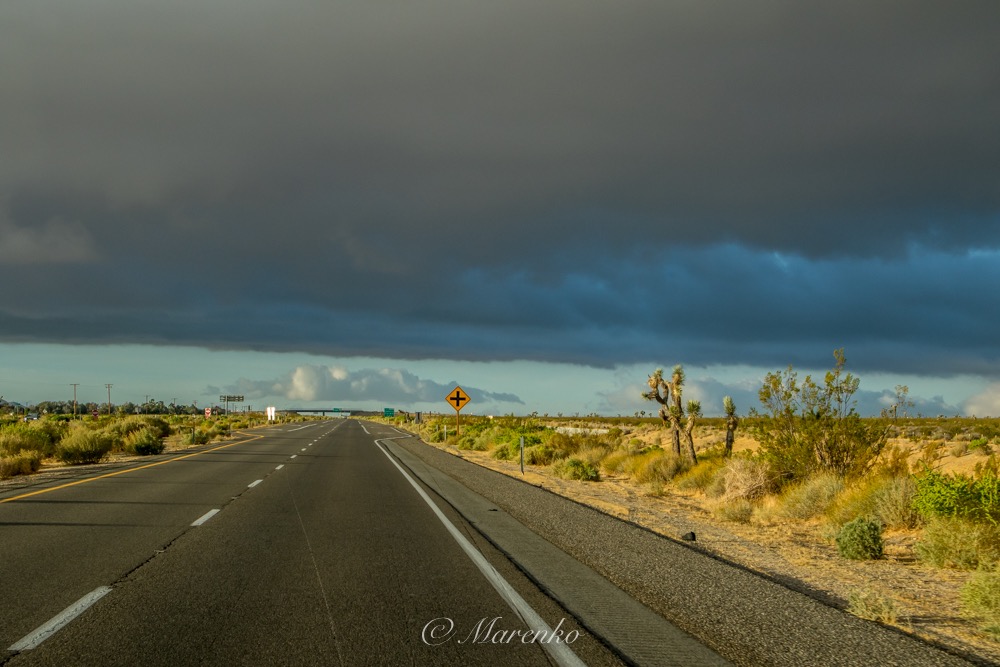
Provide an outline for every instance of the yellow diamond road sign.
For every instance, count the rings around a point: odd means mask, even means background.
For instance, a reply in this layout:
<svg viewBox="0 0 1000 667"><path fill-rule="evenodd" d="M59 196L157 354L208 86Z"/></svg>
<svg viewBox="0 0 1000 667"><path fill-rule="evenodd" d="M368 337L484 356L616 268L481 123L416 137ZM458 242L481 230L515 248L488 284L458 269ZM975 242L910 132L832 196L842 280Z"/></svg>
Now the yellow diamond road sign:
<svg viewBox="0 0 1000 667"><path fill-rule="evenodd" d="M461 387L457 387L450 392L446 399L449 404L457 411L461 411L462 409L470 400L469 396L464 391Z"/></svg>

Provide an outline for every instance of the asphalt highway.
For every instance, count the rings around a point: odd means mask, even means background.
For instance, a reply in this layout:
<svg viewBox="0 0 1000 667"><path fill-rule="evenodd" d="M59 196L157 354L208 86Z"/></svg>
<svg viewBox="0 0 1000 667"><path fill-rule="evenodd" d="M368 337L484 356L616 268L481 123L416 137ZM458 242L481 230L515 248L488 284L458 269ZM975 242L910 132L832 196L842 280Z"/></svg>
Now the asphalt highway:
<svg viewBox="0 0 1000 667"><path fill-rule="evenodd" d="M235 444L207 446L194 452L0 492L0 648L0 665L618 665L624 663L437 496L424 488L377 441L379 427L352 421L333 420L259 430Z"/></svg>

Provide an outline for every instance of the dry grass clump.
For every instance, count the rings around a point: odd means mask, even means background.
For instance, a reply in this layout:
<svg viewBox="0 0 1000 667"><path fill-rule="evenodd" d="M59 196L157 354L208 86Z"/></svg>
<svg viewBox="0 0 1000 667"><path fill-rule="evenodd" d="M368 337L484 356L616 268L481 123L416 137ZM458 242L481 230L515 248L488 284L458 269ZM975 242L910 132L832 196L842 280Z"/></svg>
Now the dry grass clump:
<svg viewBox="0 0 1000 667"><path fill-rule="evenodd" d="M981 571L975 573L963 587L960 592L963 615L977 622L982 631L996 640L1000 640L1000 572L994 571Z"/></svg>
<svg viewBox="0 0 1000 667"><path fill-rule="evenodd" d="M686 471L680 474L674 479L674 483L677 488L685 490L695 490L707 493L715 484L717 478L726 464L726 460L722 456L721 452L702 453L699 457L699 462Z"/></svg>
<svg viewBox="0 0 1000 667"><path fill-rule="evenodd" d="M719 519L725 521L744 524L750 523L753 517L755 509L754 505L751 501L744 499L736 499L731 501L718 503L713 510L713 514Z"/></svg>
<svg viewBox="0 0 1000 667"><path fill-rule="evenodd" d="M622 465L623 471L640 484L663 484L669 482L680 473L688 469L690 465L688 460L659 448L655 448L650 451L633 455L627 458Z"/></svg>
<svg viewBox="0 0 1000 667"><path fill-rule="evenodd" d="M923 537L915 546L915 552L922 561L937 567L971 570L992 566L1000 560L1000 527L957 517L937 517L930 520L924 530Z"/></svg>
<svg viewBox="0 0 1000 667"><path fill-rule="evenodd" d="M895 624L898 619L898 609L894 600L870 588L863 588L850 591L848 598L848 612L862 619L875 621L885 624Z"/></svg>
<svg viewBox="0 0 1000 667"><path fill-rule="evenodd" d="M907 529L916 527L920 522L919 514L912 508L917 486L910 476L897 477L893 476L857 481L836 497L825 512L826 518L836 526L841 526L859 517L874 518L887 528Z"/></svg>
<svg viewBox="0 0 1000 667"><path fill-rule="evenodd" d="M743 456L735 456L728 460L720 473L721 489L717 489L717 493L725 503L737 500L745 500L749 501L758 500L774 490L775 486L775 479L768 465L764 462L754 458Z"/></svg>
<svg viewBox="0 0 1000 667"><path fill-rule="evenodd" d="M38 471L41 466L42 456L39 452L33 451L22 451L17 454L9 456L0 456L0 479L6 479L14 476L31 474Z"/></svg>
<svg viewBox="0 0 1000 667"><path fill-rule="evenodd" d="M828 473L822 473L815 475L796 485L789 488L779 499L774 511L777 517L802 520L812 519L825 513L845 488L843 480L838 476Z"/></svg>

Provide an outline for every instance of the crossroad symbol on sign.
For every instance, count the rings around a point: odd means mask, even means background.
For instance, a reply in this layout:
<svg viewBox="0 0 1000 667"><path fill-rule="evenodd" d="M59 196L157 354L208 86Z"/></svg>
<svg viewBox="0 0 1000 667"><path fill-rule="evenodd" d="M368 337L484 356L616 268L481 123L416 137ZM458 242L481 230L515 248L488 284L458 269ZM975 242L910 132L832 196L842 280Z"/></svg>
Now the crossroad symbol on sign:
<svg viewBox="0 0 1000 667"><path fill-rule="evenodd" d="M462 409L470 400L469 396L463 391L461 387L457 387L451 391L446 399L456 411L461 411Z"/></svg>

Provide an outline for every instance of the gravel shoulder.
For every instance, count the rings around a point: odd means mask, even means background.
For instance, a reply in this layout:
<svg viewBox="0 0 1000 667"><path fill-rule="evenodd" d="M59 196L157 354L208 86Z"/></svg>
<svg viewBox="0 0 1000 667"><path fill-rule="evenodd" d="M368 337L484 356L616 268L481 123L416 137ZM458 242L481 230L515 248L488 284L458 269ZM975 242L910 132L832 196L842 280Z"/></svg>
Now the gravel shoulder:
<svg viewBox="0 0 1000 667"><path fill-rule="evenodd" d="M842 560L817 524L789 530L788 526L744 526L718 523L696 499L680 495L652 496L622 479L609 478L599 483L568 481L546 475L544 469L531 468L522 476L518 465L493 459L486 454L402 439L408 450L491 500L546 539L607 577L622 589L737 664L754 665L934 665L997 664L999 655L991 646L978 646L957 613L942 607L938 600L964 573L944 572L903 561L909 535L889 535L889 556L883 561L859 564ZM899 627L887 627L843 612L852 590L890 591L904 612ZM694 531L696 542L680 542L679 535Z"/></svg>

